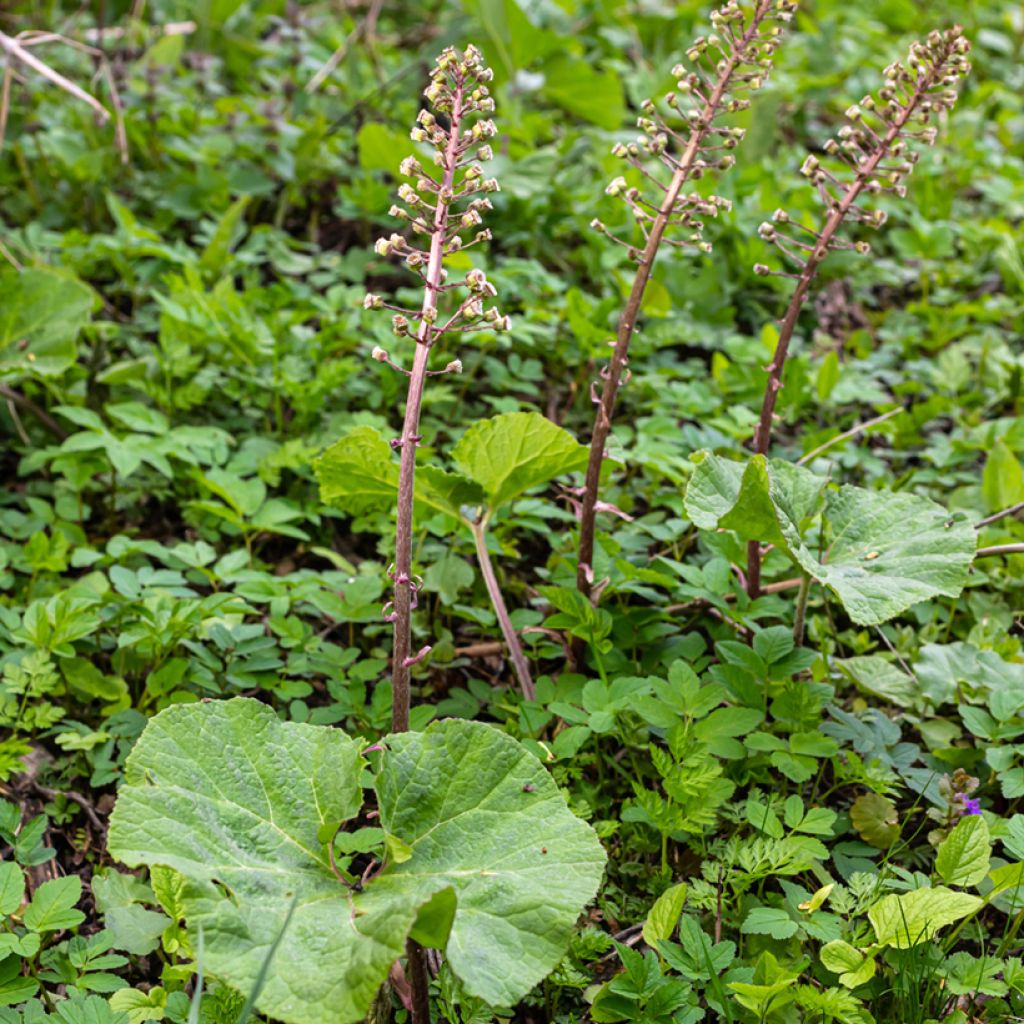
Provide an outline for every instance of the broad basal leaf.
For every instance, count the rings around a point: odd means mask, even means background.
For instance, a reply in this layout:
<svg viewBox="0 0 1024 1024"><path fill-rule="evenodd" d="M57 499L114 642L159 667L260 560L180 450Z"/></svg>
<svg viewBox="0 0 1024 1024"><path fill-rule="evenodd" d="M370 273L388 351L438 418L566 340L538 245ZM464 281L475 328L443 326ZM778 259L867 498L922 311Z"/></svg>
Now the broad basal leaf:
<svg viewBox="0 0 1024 1024"><path fill-rule="evenodd" d="M96 297L89 287L73 276L53 269L33 268L20 271L8 270L0 274L0 294L4 295L0 308L0 376L22 375L53 375L61 373L75 362L77 355L76 343L79 332L89 321Z"/></svg>
<svg viewBox="0 0 1024 1024"><path fill-rule="evenodd" d="M698 527L732 529L745 539L772 543L788 553L808 574L833 590L852 619L861 626L890 620L914 604L939 596L957 597L965 584L976 546L976 532L967 521L955 521L938 505L917 495L872 491L846 485L828 496L824 512L832 540L822 560L817 557L815 545L804 542L805 520L815 513L825 481L802 468L756 456L744 465L704 453L688 485L685 502L688 514Z"/></svg>
<svg viewBox="0 0 1024 1024"><path fill-rule="evenodd" d="M471 992L493 1003L515 1002L559 962L576 916L597 890L605 856L591 829L570 812L549 774L513 738L481 723L450 721L388 739L377 779L381 821L389 851L402 851L358 894L333 873L325 843L338 824L356 815L362 799L357 745L336 729L280 722L270 708L254 700L237 700L171 707L151 720L130 757L110 832L110 851L128 864L165 865L188 876L181 902L189 928L203 927L208 972L248 992L294 903L291 920L272 962L257 1006L268 1015L293 1024L327 1024L360 1020L410 934L446 945L447 958Z"/></svg>
<svg viewBox="0 0 1024 1024"><path fill-rule="evenodd" d="M353 516L374 510L385 511L394 507L398 491L399 465L397 457L384 437L372 427L361 426L355 428L326 450L314 465L319 482L322 500ZM423 508L459 517L462 506L476 506L483 502L483 494L479 487L462 477L430 466L418 467L415 476L415 501Z"/></svg>
<svg viewBox="0 0 1024 1024"><path fill-rule="evenodd" d="M870 695L903 707L908 707L920 700L921 691L916 679L880 655L860 655L843 659L835 659L833 663L837 669L850 679L863 691Z"/></svg>
<svg viewBox="0 0 1024 1024"><path fill-rule="evenodd" d="M533 488L543 484L560 475L584 468L587 460L587 449L581 445L566 431L537 412L515 412L501 415L475 423L463 436L453 450L453 460L463 474L481 486L491 508L495 509Z"/></svg>
<svg viewBox="0 0 1024 1024"><path fill-rule="evenodd" d="M374 427L362 426L353 429L325 451L313 464L319 482L321 499L351 515L357 515L374 510L385 509L393 505L398 488L399 468L388 443Z"/></svg>
<svg viewBox="0 0 1024 1024"><path fill-rule="evenodd" d="M935 937L939 930L973 913L982 906L982 899L970 894L957 892L943 886L935 886L897 895L893 894L885 896L869 909L868 914L879 944L905 949Z"/></svg>
<svg viewBox="0 0 1024 1024"><path fill-rule="evenodd" d="M598 890L606 854L590 827L572 814L554 781L538 760L511 737L482 723L449 719L432 725L424 732L389 736L377 786L382 827L408 844L413 856L382 875L372 886L417 903L446 886L456 891L457 909L446 951L448 960L469 991L492 1005L513 1005L554 968L565 951L577 916Z"/></svg>
<svg viewBox="0 0 1024 1024"><path fill-rule="evenodd" d="M896 616L915 604L938 596L957 597L965 586L976 546L976 531L968 521L952 521L945 509L929 500L912 494L872 491L845 485L829 498L827 512L833 539L823 564L803 545L794 552L804 570L834 590L853 621L862 625L878 624Z"/></svg>
<svg viewBox="0 0 1024 1024"><path fill-rule="evenodd" d="M237 700L173 706L151 719L130 757L107 839L111 853L128 865L160 865L176 869L189 879L181 898L188 926L204 932L206 970L248 992L271 945L280 934L293 899L297 900L290 926L274 958L258 1007L279 1019L304 1024L327 1020L316 1007L335 999L338 1020L356 1020L364 1013L390 963L400 954L416 908L393 920L356 919L349 890L333 874L321 832L355 816L361 804L359 747L341 731L295 723L281 723L270 708L254 700Z"/></svg>

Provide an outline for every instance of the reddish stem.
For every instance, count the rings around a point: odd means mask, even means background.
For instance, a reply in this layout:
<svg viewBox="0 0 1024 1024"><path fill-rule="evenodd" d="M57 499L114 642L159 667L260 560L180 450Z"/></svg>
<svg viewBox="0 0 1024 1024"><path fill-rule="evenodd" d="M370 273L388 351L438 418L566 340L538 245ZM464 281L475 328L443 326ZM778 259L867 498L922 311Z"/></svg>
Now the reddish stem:
<svg viewBox="0 0 1024 1024"><path fill-rule="evenodd" d="M442 280L442 264L452 190L457 163L463 103L463 82L455 88L448 142L445 151L444 176L435 207L422 310L413 364L410 373L404 422L400 443L400 465L397 507L394 608L392 687L392 732L407 731L409 726L410 693L411 618L413 589L412 564L413 517L416 449L423 393L432 341L436 335L431 325Z"/></svg>
<svg viewBox="0 0 1024 1024"><path fill-rule="evenodd" d="M528 661L525 656L518 636L511 621L487 548L486 535L486 520L471 523L478 561L488 593L497 616L522 693L526 700L533 700L535 696L535 689Z"/></svg>
<svg viewBox="0 0 1024 1024"><path fill-rule="evenodd" d="M773 0L761 0L752 17L750 25L717 76L714 87L690 132L686 145L652 225L638 265L628 300L619 321L613 354L605 374L591 440L581 512L577 578L578 591L592 598L592 564L595 540L595 523L602 463L607 439L610 433L617 395L628 360L628 349L660 244L682 187L690 177L694 164L744 54L757 33L761 23L774 6Z"/></svg>
<svg viewBox="0 0 1024 1024"><path fill-rule="evenodd" d="M808 255L782 322L778 342L768 370L769 374L758 425L755 431L753 448L755 453L765 455L769 448L772 424L778 394L782 386L782 375L790 344L800 312L812 282L829 251L829 247L843 221L865 186L873 177L880 162L888 156L891 147L905 127L926 91L934 85L934 77L930 75L919 80L909 101L890 125L871 155L860 163L855 176L840 202L830 211L820 234L818 243ZM747 592L752 599L760 595L761 559L760 544L752 540L748 545Z"/></svg>

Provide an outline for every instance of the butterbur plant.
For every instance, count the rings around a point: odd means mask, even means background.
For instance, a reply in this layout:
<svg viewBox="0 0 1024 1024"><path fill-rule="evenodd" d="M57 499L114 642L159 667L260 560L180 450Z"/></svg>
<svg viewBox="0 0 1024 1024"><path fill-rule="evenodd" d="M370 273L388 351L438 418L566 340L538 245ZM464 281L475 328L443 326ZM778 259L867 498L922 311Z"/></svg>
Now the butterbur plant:
<svg viewBox="0 0 1024 1024"><path fill-rule="evenodd" d="M400 167L416 184L402 184L393 214L408 224L411 239L398 232L376 243L379 256L399 256L423 281L422 305L409 310L369 293L366 308L391 310L395 335L416 342L409 370L378 346L372 355L409 378L403 433L390 444L368 427L357 427L328 450L317 466L323 493L352 508L398 504L393 598L384 611L394 625L392 734L369 748L335 728L281 722L272 707L245 697L172 708L152 718L130 756L109 832L109 850L129 865L163 866L184 875L181 916L204 937L208 971L242 991L258 987L257 1008L285 1024L331 1024L365 1019L392 974L415 1024L430 1024L426 947L441 950L468 995L496 1006L514 1004L554 969L565 952L577 917L597 890L606 857L592 828L573 814L547 770L510 735L486 724L450 719L410 733L410 668L431 649L411 653L411 617L419 584L412 572L413 507L425 505L471 526L492 599L502 610L482 533L489 517L520 494L582 464L582 448L563 431L536 414L509 414L474 425L452 452L462 477L427 466L415 474L420 415L427 376L461 371L457 358L438 371L430 369L431 352L444 335L509 328L509 320L489 303L496 291L480 269L471 269L460 282L448 282L444 258L490 237L481 225L497 183L482 173L494 127L486 82L492 77L475 47L442 53L425 94L434 111L421 111L411 138L433 148L436 178L412 155ZM361 810L370 767L374 772L375 807Z"/></svg>
<svg viewBox="0 0 1024 1024"><path fill-rule="evenodd" d="M403 205L392 206L390 214L407 223L414 239L425 238L424 247L396 232L376 242L379 256L399 256L423 282L422 306L417 310L399 307L372 293L365 296L366 308L391 310L395 335L415 340L412 369L401 369L382 348L374 348L373 357L391 365L409 377L402 434L390 444L400 455L397 504L396 551L393 569L394 597L385 614L394 624L393 665L393 727L396 732L409 728L410 668L429 653L429 645L411 653L411 617L419 584L412 570L412 547L416 452L425 382L430 374L462 371L459 360L452 360L441 370L429 370L431 352L445 334L465 334L480 329L509 330L510 320L489 303L497 292L482 270L472 268L461 282L448 282L444 258L490 238L489 230L481 227L483 214L492 208L487 194L499 190L496 179L485 178L481 163L493 156L487 141L497 130L488 116L495 109L486 84L493 77L475 46L461 52L450 47L438 58L424 95L435 112L422 110L411 133L413 141L432 147L440 181L427 172L415 155L401 161L401 174L415 179L415 185L402 184L397 192Z"/></svg>
<svg viewBox="0 0 1024 1024"><path fill-rule="evenodd" d="M593 429L581 507L577 586L581 593L591 597L593 585L593 559L601 468L619 389L627 372L629 346L641 309L644 296L661 243L709 252L712 246L703 239L703 220L730 206L727 199L684 189L709 172L728 169L736 162L732 152L744 137L744 129L731 125L728 118L750 107L749 95L765 83L785 24L796 10L795 0L760 0L749 10L732 0L711 14L713 34L696 39L686 54L691 66L680 64L671 69L678 86L663 99L669 114L663 114L652 100L645 101L638 125L643 133L634 144L617 144L612 151L636 169L645 181L644 189L628 183L625 177L617 177L605 191L626 201L645 240L641 248L612 234L599 220L592 223L597 230L627 247L637 266L631 289L619 321L611 361L602 372L602 385Z"/></svg>
<svg viewBox="0 0 1024 1024"><path fill-rule="evenodd" d="M914 146L933 144L937 135L935 121L956 104L958 82L970 71L970 44L959 25L943 32L935 31L922 42L914 42L906 64L895 62L885 69L885 84L875 96L869 95L846 110L847 124L825 144L822 156L808 155L800 172L814 186L825 208L821 226L809 227L780 209L758 229L761 237L778 248L788 269L778 271L759 263L754 271L761 275L780 275L797 281L781 323L753 445L755 453L765 455L769 450L775 406L782 383L784 366L801 311L817 273L829 254L840 249L868 253L871 245L862 240L851 241L839 233L848 222L878 229L887 220L884 209L865 207L864 200L887 194L902 197L906 191L906 180L920 157ZM751 540L748 544L747 591L754 598L760 593L760 542Z"/></svg>

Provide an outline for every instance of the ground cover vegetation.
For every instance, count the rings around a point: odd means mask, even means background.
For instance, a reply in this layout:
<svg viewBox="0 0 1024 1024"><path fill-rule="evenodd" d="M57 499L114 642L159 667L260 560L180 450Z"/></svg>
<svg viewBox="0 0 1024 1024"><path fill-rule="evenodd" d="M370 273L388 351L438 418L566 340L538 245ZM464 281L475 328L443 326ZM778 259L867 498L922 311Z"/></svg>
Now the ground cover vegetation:
<svg viewBox="0 0 1024 1024"><path fill-rule="evenodd" d="M724 4L485 0L435 4L16 0L0 11L0 428L4 433L0 547L0 1024L208 1024L430 1021L970 1024L1024 1019L1024 654L1024 415L1021 406L1024 18L1011 4L749 0Z"/></svg>

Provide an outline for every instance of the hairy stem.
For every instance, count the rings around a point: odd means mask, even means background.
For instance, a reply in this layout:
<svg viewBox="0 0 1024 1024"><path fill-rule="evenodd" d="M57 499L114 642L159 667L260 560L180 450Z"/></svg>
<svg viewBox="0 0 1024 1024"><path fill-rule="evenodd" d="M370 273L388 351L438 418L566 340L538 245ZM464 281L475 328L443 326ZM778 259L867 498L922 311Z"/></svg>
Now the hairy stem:
<svg viewBox="0 0 1024 1024"><path fill-rule="evenodd" d="M397 505L392 685L392 731L397 732L407 731L409 725L411 652L410 648L412 600L415 586L412 576L413 515L416 453L421 407L431 344L433 339L432 316L436 310L439 291L443 279L442 264L452 190L456 168L463 95L461 86L456 90L445 157L443 182L435 205L422 311L413 364L410 373L403 430L399 443L401 454Z"/></svg>
<svg viewBox="0 0 1024 1024"><path fill-rule="evenodd" d="M793 637L797 646L801 646L804 638L807 602L808 602L811 580L810 575L805 573L801 580L797 598L793 631Z"/></svg>
<svg viewBox="0 0 1024 1024"><path fill-rule="evenodd" d="M531 700L535 699L535 688L528 662L524 654L518 635L513 626L487 549L486 538L486 520L482 519L471 524L478 561L488 593L497 616L524 699Z"/></svg>
<svg viewBox="0 0 1024 1024"><path fill-rule="evenodd" d="M651 225L626 305L618 324L613 354L605 373L592 434L581 510L577 576L577 589L590 599L592 595L592 565L595 537L595 523L602 462L612 423L617 395L628 360L628 350L657 253L681 190L691 175L694 163L717 114L740 62L739 56L755 37L763 20L773 7L772 0L760 0L740 44L724 64L697 120L693 125L656 217Z"/></svg>

